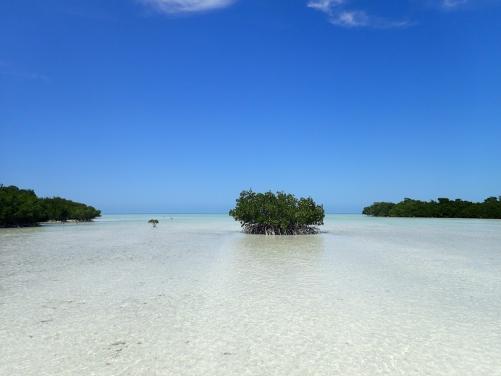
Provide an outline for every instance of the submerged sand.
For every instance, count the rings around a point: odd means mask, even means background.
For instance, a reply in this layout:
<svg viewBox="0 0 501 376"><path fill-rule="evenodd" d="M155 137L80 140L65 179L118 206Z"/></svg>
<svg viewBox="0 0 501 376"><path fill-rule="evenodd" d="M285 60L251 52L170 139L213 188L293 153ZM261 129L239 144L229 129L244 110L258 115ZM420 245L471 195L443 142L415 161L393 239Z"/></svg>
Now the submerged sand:
<svg viewBox="0 0 501 376"><path fill-rule="evenodd" d="M70 226L52 225L33 228L0 230L0 375L380 375L501 375L501 220L380 219L357 216L329 216L320 236L269 237L242 234L237 224L225 216L155 216L161 222L155 230L145 222L152 216L106 216L95 222Z"/></svg>

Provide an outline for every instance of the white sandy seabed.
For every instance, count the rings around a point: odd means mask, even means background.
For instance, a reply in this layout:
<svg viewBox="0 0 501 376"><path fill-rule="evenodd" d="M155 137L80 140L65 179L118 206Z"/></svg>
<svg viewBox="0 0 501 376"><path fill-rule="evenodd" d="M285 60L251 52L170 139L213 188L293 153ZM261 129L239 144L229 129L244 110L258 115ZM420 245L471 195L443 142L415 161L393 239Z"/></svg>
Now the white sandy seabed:
<svg viewBox="0 0 501 376"><path fill-rule="evenodd" d="M194 215L154 216L161 221L156 230L146 223L150 216L106 216L91 224L47 225L35 229L0 229L0 376L85 375L371 375L490 376L501 375L501 221L475 220L378 219L357 216L328 216L322 234L316 236L270 237L241 234L237 224L226 216Z"/></svg>

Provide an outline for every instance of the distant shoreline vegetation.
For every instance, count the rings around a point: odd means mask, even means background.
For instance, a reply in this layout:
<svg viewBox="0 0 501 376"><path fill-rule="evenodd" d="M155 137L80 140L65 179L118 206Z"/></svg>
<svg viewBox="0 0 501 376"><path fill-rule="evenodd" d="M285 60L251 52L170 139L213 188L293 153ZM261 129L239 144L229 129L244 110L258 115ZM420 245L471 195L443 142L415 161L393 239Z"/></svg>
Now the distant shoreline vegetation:
<svg viewBox="0 0 501 376"><path fill-rule="evenodd" d="M491 219L501 219L501 196L499 197L490 197L481 202L471 202L458 199L451 200L447 198L440 198L436 201L423 201L406 198L402 201L398 203L386 202L375 202L374 204L363 209L363 214L376 217L416 217L439 218L468 218Z"/></svg>
<svg viewBox="0 0 501 376"><path fill-rule="evenodd" d="M38 198L33 190L25 189L21 189L15 186L6 186L0 185L0 227L20 227L37 226L40 222L53 221L58 221L62 222L71 221L75 221L82 222L89 221L101 215L100 211L91 206L58 197L46 198Z"/></svg>
<svg viewBox="0 0 501 376"><path fill-rule="evenodd" d="M236 201L236 207L229 212L229 215L241 223L244 232L251 234L278 235L291 235L314 234L318 233L318 229L314 226L322 225L325 214L322 206L316 204L312 198L301 198L297 199L294 195L282 192L272 193L274 192L256 193L249 190L240 192L240 196Z"/></svg>

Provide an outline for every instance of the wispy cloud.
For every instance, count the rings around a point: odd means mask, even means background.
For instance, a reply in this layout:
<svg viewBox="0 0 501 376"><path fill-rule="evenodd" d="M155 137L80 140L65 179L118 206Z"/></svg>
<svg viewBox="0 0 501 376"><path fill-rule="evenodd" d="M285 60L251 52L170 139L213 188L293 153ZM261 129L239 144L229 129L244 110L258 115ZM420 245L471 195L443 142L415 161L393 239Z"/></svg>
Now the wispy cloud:
<svg viewBox="0 0 501 376"><path fill-rule="evenodd" d="M356 8L357 0L307 0L307 7L323 13L326 15L330 23L334 25L349 28L377 28L381 29L398 28L403 28L411 26L416 23L405 19L399 19L389 18L367 11L364 6ZM159 12L167 14L175 14L203 12L228 7L239 0L135 0ZM418 0L429 4L430 6L447 10L454 10L472 2L471 0Z"/></svg>
<svg viewBox="0 0 501 376"><path fill-rule="evenodd" d="M345 0L310 0L307 4L308 7L321 11L328 14L331 13L333 7L338 6L345 3Z"/></svg>
<svg viewBox="0 0 501 376"><path fill-rule="evenodd" d="M458 7L467 3L469 1L467 0L441 0L441 6L446 9L454 9Z"/></svg>
<svg viewBox="0 0 501 376"><path fill-rule="evenodd" d="M24 81L39 81L45 83L50 83L51 79L47 76L42 74L36 73L27 72L5 71L0 71L0 75L5 76Z"/></svg>
<svg viewBox="0 0 501 376"><path fill-rule="evenodd" d="M326 14L329 20L333 25L351 28L369 27L374 28L400 28L408 26L412 23L405 20L392 20L370 14L364 10L354 9L350 7L349 0L308 0L307 7L317 10Z"/></svg>
<svg viewBox="0 0 501 376"><path fill-rule="evenodd" d="M142 3L153 8L159 12L171 14L182 13L194 13L212 10L229 6L235 2L235 0L138 0Z"/></svg>
<svg viewBox="0 0 501 376"><path fill-rule="evenodd" d="M22 70L17 69L6 61L0 59L0 76L10 77L14 79L25 81L40 81L46 83L51 83L51 78L45 75L34 72L29 72Z"/></svg>

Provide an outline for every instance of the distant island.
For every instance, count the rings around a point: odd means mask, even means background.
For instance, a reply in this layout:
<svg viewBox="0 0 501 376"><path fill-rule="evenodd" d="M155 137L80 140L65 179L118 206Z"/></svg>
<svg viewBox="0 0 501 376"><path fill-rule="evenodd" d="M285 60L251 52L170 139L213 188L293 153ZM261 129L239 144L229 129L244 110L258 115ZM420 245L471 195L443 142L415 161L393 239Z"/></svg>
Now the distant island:
<svg viewBox="0 0 501 376"><path fill-rule="evenodd" d="M501 196L499 197L490 197L481 202L471 202L458 199L452 200L445 198L440 198L436 201L423 201L406 198L402 201L398 203L386 202L375 202L374 204L363 209L363 214L370 216L381 217L417 217L440 218L472 218L495 219L501 219Z"/></svg>
<svg viewBox="0 0 501 376"><path fill-rule="evenodd" d="M13 227L36 226L41 222L52 221L56 221L65 222L70 220L79 221L89 221L101 215L100 211L91 206L58 197L48 198L38 198L33 190L25 189L21 189L15 186L6 186L0 185L0 227Z"/></svg>
<svg viewBox="0 0 501 376"><path fill-rule="evenodd" d="M316 204L312 198L301 198L297 199L294 195L282 192L272 193L274 192L256 193L249 190L240 192L240 196L236 201L236 207L229 212L229 215L241 223L244 232L251 234L278 235L290 235L313 234L318 233L318 229L314 226L322 225L325 214L322 206Z"/></svg>

